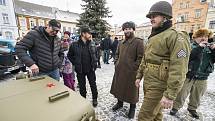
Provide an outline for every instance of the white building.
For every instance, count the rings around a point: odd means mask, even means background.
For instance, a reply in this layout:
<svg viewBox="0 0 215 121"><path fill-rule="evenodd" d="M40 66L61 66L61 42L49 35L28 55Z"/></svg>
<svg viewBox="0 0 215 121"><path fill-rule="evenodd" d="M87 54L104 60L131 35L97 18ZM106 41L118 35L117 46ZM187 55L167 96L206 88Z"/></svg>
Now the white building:
<svg viewBox="0 0 215 121"><path fill-rule="evenodd" d="M4 38L11 39L16 39L18 36L18 30L15 17L14 9L13 0L0 0L0 33Z"/></svg>
<svg viewBox="0 0 215 121"><path fill-rule="evenodd" d="M215 5L214 0L210 0L209 2L209 6L206 20L205 27L206 28L210 29L211 30L215 33Z"/></svg>
<svg viewBox="0 0 215 121"><path fill-rule="evenodd" d="M60 20L61 24L61 28L62 26L61 30L62 32L67 31L72 32L70 33L74 33L76 34L78 27L77 29L77 25L78 21L77 21L79 18L79 14L67 11L64 11L60 10L58 11L57 11L56 15L56 19L59 20Z"/></svg>
<svg viewBox="0 0 215 121"><path fill-rule="evenodd" d="M147 41L149 36L151 33L151 31L152 27L150 22L145 22L147 23L144 23L136 27L136 31L135 35L140 38L144 39L144 41Z"/></svg>

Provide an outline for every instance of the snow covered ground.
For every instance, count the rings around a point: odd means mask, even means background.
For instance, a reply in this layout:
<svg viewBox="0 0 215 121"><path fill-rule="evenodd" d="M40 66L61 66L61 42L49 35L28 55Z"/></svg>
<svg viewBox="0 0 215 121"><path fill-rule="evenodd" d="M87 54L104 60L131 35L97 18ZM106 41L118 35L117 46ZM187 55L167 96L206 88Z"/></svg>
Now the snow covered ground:
<svg viewBox="0 0 215 121"><path fill-rule="evenodd" d="M127 114L129 109L129 104L125 103L123 108L115 112L114 113L111 109L114 104L116 104L117 100L110 93L110 89L114 72L114 65L115 64L111 63L109 65L103 64L101 69L97 69L96 72L97 80L98 94L99 92L98 99L98 104L97 108L95 108L97 119L100 121L137 121L137 117L143 100L143 89L141 85L140 92L140 96L139 101L137 104L136 113L135 118L130 120L127 118ZM184 106L175 117L170 115L169 114L169 110L165 110L163 111L164 115L164 121L215 121L215 72L210 75L210 76L208 80L208 88L206 93L203 97L201 101L201 104L198 110L197 110L200 114L201 115L201 119L200 120L196 120L190 117L190 116L186 109L187 109L187 104L188 100L187 99ZM89 84L87 82L87 89L88 91L87 98L90 102L91 100L91 93ZM0 82L5 82L1 80ZM13 77L15 76L10 76Z"/></svg>
<svg viewBox="0 0 215 121"><path fill-rule="evenodd" d="M101 69L97 69L96 73L97 75L97 85L99 94L98 99L98 104L97 108L95 108L98 120L101 121L136 121L143 99L143 89L141 85L140 92L140 100L137 106L135 118L131 120L126 119L129 108L129 104L125 104L123 108L116 112L111 111L112 106L118 101L110 94L110 89L114 72L114 66L112 62L111 64L107 65L102 64L102 68ZM200 107L197 111L200 113L201 117L200 121L215 121L215 73L213 73L208 80L208 88L206 93L203 98L202 98ZM179 112L176 117L170 116L169 114L169 110L164 110L164 121L197 121L199 120L192 119L186 109L187 109L187 104L188 100L186 100L186 102L184 106ZM87 87L88 91L88 100L92 99L91 98L91 94L89 85L89 83Z"/></svg>

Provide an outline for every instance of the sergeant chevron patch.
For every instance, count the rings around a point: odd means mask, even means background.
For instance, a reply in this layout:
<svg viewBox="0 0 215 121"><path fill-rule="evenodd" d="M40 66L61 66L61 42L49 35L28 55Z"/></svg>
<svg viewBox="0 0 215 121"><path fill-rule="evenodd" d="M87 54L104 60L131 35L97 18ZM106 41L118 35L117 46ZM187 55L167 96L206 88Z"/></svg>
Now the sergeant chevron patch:
<svg viewBox="0 0 215 121"><path fill-rule="evenodd" d="M187 55L187 54L182 48L177 54L178 59L179 58L188 56Z"/></svg>

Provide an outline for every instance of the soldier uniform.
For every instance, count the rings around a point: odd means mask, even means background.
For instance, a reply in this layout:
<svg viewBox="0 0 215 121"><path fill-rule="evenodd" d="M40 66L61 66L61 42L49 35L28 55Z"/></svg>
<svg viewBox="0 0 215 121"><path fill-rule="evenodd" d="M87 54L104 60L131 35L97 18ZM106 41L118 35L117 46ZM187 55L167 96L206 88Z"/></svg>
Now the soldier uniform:
<svg viewBox="0 0 215 121"><path fill-rule="evenodd" d="M183 32L178 32L171 27L171 23L170 25L167 24L172 22L169 19L168 22L164 22L163 26L167 25L168 27L165 28L158 33L154 34L152 33L145 47L144 53L144 57L139 67L136 79L141 79L144 75L144 100L138 117L138 121L162 121L162 108L160 102L163 96L171 100L175 99L184 81L187 70L188 61L190 53L190 49L189 38L188 34L182 33ZM154 12L158 13L158 9L157 5L160 6L160 1L152 7L147 17ZM172 6L169 3L162 1L164 5L168 6ZM162 15L168 15L171 17L172 14L168 14L162 13ZM154 11L153 7L157 9Z"/></svg>

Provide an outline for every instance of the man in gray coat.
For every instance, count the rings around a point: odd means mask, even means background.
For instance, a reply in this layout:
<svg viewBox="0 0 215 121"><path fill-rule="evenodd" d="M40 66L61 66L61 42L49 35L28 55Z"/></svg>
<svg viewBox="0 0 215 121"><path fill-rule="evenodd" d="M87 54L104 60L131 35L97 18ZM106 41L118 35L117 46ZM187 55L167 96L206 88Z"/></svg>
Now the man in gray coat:
<svg viewBox="0 0 215 121"><path fill-rule="evenodd" d="M63 50L61 46L60 38L56 35L60 30L61 26L60 22L54 19L51 19L46 27L39 26L27 33L21 41L17 43L15 49L19 59L27 66L28 66L34 75L47 75L57 80L60 80L59 67L61 66L63 59L64 53L63 55ZM28 52L30 53L28 55L27 51Z"/></svg>

